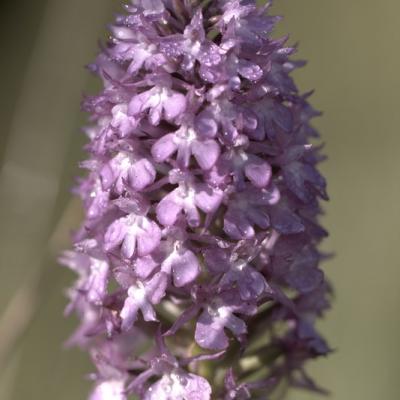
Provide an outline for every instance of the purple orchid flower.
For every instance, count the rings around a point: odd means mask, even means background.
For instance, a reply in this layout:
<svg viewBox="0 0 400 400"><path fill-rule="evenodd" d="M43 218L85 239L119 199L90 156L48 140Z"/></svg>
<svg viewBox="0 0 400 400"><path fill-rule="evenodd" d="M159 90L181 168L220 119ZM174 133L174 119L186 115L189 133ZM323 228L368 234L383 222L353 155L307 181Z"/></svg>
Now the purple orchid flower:
<svg viewBox="0 0 400 400"><path fill-rule="evenodd" d="M128 215L116 220L110 225L105 233L104 240L104 250L107 252L121 246L121 255L127 258L131 258L136 253L140 256L144 256L151 253L156 248L160 242L161 236L161 232L159 227L155 222L144 216L133 213L128 214Z"/></svg>
<svg viewBox="0 0 400 400"><path fill-rule="evenodd" d="M153 145L152 152L153 158L158 162L163 162L177 151L177 163L179 167L184 169L189 167L190 162L190 158L192 154L194 156L199 166L204 170L210 169L216 162L220 154L220 147L216 141L209 137L201 137L192 127L183 125L173 133L165 135L161 138Z"/></svg>
<svg viewBox="0 0 400 400"><path fill-rule="evenodd" d="M113 186L116 193L121 195L124 191L127 185L133 190L140 191L151 184L154 183L156 175L156 171L152 163L146 158L140 157L128 152L121 151L104 166L101 171L101 177L103 186L106 190Z"/></svg>
<svg viewBox="0 0 400 400"><path fill-rule="evenodd" d="M317 248L327 233L319 224L320 199L327 200L326 182L316 167L322 159L319 146L309 144L319 136L309 121L320 114L307 103L310 93L300 94L289 74L304 63L290 59L296 48L285 46L286 38L273 38L271 33L279 18L268 14L270 4L260 8L254 0L213 0L206 2L175 0L129 0L111 28L111 37L89 69L101 79L103 88L97 96L85 96L83 107L91 115L90 126L86 127L88 159L80 164L89 173L78 182L75 192L83 201L85 220L73 236L74 250L63 253L60 261L77 274L76 283L66 292L70 302L65 313L75 312L81 321L68 343L88 349L97 368L89 400L128 400L134 395L143 400L192 400L269 398L283 380L293 387L324 393L303 370L307 360L328 354L330 349L315 327L316 323L329 307L331 290L320 264L326 258ZM249 381L255 371L260 377ZM252 363L242 359L250 355Z"/></svg>
<svg viewBox="0 0 400 400"><path fill-rule="evenodd" d="M244 302L236 295L235 291L228 291L223 293L210 304L207 305L198 319L196 324L195 337L197 344L203 348L213 350L222 350L227 348L229 344L227 336L225 332L225 328L229 329L239 341L243 341L247 332L247 328L244 321L234 314L236 313L250 315L255 314L256 310L255 304Z"/></svg>
<svg viewBox="0 0 400 400"><path fill-rule="evenodd" d="M196 182L192 176L188 176L177 171L173 171L171 175L170 181L179 184L177 188L173 190L160 201L157 206L157 217L160 223L166 226L174 225L177 220L180 213L184 212L189 225L196 228L200 223L200 216L199 209L207 214L212 214L216 212L223 199L223 192L219 189L202 182Z"/></svg>

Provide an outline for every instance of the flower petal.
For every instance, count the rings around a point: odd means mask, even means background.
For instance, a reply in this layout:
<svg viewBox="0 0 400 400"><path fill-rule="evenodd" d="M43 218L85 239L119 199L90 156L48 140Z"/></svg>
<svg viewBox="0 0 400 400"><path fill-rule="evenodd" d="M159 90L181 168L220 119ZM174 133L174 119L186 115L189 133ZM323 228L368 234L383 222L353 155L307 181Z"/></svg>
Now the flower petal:
<svg viewBox="0 0 400 400"><path fill-rule="evenodd" d="M174 224L178 218L178 214L182 211L182 204L180 200L176 194L172 192L161 200L157 206L156 212L157 214L157 218L160 223L165 226L170 226Z"/></svg>
<svg viewBox="0 0 400 400"><path fill-rule="evenodd" d="M121 251L122 255L127 258L131 258L135 252L136 246L136 233L130 232L128 232L125 236L125 237L122 244Z"/></svg>
<svg viewBox="0 0 400 400"><path fill-rule="evenodd" d="M140 307L140 306L139 302L135 299L128 295L125 300L123 307L120 312L120 317L122 321L121 325L121 329L124 331L128 331L133 325L137 318L137 314Z"/></svg>
<svg viewBox="0 0 400 400"><path fill-rule="evenodd" d="M219 323L215 323L213 317L205 310L200 316L196 324L195 335L195 339L197 344L201 347L205 349L214 350L222 350L228 347L228 338L224 331L224 326Z"/></svg>
<svg viewBox="0 0 400 400"><path fill-rule="evenodd" d="M165 118L170 121L174 119L179 115L183 113L186 107L186 98L183 94L179 93L173 93L173 94L169 96L167 100L163 103L163 106L165 114Z"/></svg>
<svg viewBox="0 0 400 400"><path fill-rule="evenodd" d="M247 328L245 323L243 320L232 314L225 319L225 326L240 340L242 340L244 335L246 335L247 331Z"/></svg>
<svg viewBox="0 0 400 400"><path fill-rule="evenodd" d="M152 155L155 161L159 163L163 162L173 154L177 150L177 146L175 142L175 133L171 133L161 137L158 141L153 144L151 151Z"/></svg>
<svg viewBox="0 0 400 400"><path fill-rule="evenodd" d="M213 273L218 273L227 272L230 268L231 265L228 252L218 248L213 248L209 249L206 249L204 253L205 263L208 269Z"/></svg>
<svg viewBox="0 0 400 400"><path fill-rule="evenodd" d="M140 279L144 279L148 278L155 269L157 267L160 265L151 254L146 256L137 258L134 265L134 269L136 274Z"/></svg>
<svg viewBox="0 0 400 400"><path fill-rule="evenodd" d="M184 252L179 253L179 255L172 260L171 264L173 275L174 285L177 287L181 287L186 285L194 281L197 277L199 275L200 269L198 260L194 253L189 250L185 250Z"/></svg>
<svg viewBox="0 0 400 400"><path fill-rule="evenodd" d="M143 317L144 320L147 321L157 321L157 319L155 311L151 304L147 302L144 302L140 307Z"/></svg>
<svg viewBox="0 0 400 400"><path fill-rule="evenodd" d="M197 140L193 143L191 149L194 156L200 167L204 170L208 170L214 166L217 161L220 154L220 148L217 142L211 139L209 140L201 141Z"/></svg>
<svg viewBox="0 0 400 400"><path fill-rule="evenodd" d="M154 222L148 220L143 228L143 230L137 234L137 251L139 256L145 256L149 254L159 245L161 238L161 231L158 225Z"/></svg>
<svg viewBox="0 0 400 400"><path fill-rule="evenodd" d="M129 104L128 110L129 114L135 116L146 110L149 107L147 103L151 98L153 94L153 91L149 90L133 97Z"/></svg>
<svg viewBox="0 0 400 400"><path fill-rule="evenodd" d="M239 60L239 62L238 71L241 76L252 81L256 81L260 79L263 75L263 71L260 66L246 60Z"/></svg>
<svg viewBox="0 0 400 400"><path fill-rule="evenodd" d="M127 232L127 228L124 217L113 222L108 228L105 234L104 239L104 250L109 251L120 245L124 239Z"/></svg>
<svg viewBox="0 0 400 400"><path fill-rule="evenodd" d="M130 184L133 189L137 191L143 190L147 186L154 182L156 176L156 172L153 166L149 160L143 158L136 162L132 165L129 171Z"/></svg>
<svg viewBox="0 0 400 400"><path fill-rule="evenodd" d="M223 197L223 192L219 190L213 188L206 184L200 184L195 185L196 194L195 195L195 200L196 206L206 213L211 213L216 211L220 205L222 201Z"/></svg>
<svg viewBox="0 0 400 400"><path fill-rule="evenodd" d="M206 110L201 112L195 119L194 126L198 137L205 139L208 138L214 138L217 133L218 129L218 125L214 118L212 113Z"/></svg>
<svg viewBox="0 0 400 400"><path fill-rule="evenodd" d="M257 157L251 160L246 164L244 169L246 177L252 182L254 186L261 188L266 187L269 183L272 175L272 171L271 167L268 163L263 161Z"/></svg>
<svg viewBox="0 0 400 400"><path fill-rule="evenodd" d="M242 239L248 239L252 238L255 234L255 232L249 221L242 211L238 210L228 210L225 215L224 220L224 231L233 239L239 240Z"/></svg>
<svg viewBox="0 0 400 400"><path fill-rule="evenodd" d="M168 276L162 271L155 274L146 284L147 297L151 302L153 304L158 304L162 299L165 295L168 283Z"/></svg>
<svg viewBox="0 0 400 400"><path fill-rule="evenodd" d="M267 287L266 282L262 274L255 270L251 267L247 267L244 272L241 279L238 280L238 286L240 295L242 299L246 301L254 299L258 299L263 293Z"/></svg>

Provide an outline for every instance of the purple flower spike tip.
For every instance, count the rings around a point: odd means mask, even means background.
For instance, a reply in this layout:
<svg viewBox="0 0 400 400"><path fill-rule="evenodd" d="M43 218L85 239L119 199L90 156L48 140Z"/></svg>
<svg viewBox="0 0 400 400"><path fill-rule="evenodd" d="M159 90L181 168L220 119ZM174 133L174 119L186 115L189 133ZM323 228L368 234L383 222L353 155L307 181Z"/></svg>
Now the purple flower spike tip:
<svg viewBox="0 0 400 400"><path fill-rule="evenodd" d="M324 257L317 247L327 233L319 224L320 200L327 200L326 181L317 169L320 148L309 143L317 135L309 121L318 114L307 101L309 94L300 95L289 73L303 63L290 59L295 49L286 45L286 38L274 39L271 33L279 18L269 15L270 5L259 7L254 0L212 0L208 2L175 0L130 0L112 25L110 39L89 69L102 79L103 88L98 95L85 97L84 109L90 113L91 126L86 127L88 159L80 164L88 171L74 191L83 201L85 219L74 237L74 250L65 252L59 260L77 274L77 281L67 292L70 301L66 313L75 311L81 323L68 342L88 350L98 371L90 376L94 382L89 400L230 400L268 398L281 383L319 393L324 393L305 372L305 361L328 354L331 350L314 325L330 306L331 288L321 267Z"/></svg>

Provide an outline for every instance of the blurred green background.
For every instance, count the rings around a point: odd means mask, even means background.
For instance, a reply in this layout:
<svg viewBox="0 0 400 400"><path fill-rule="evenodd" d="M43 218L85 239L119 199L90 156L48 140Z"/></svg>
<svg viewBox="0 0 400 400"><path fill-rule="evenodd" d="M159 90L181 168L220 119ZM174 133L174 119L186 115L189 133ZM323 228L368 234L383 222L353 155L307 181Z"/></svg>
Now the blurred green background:
<svg viewBox="0 0 400 400"><path fill-rule="evenodd" d="M320 326L337 352L330 357L310 365L309 369L322 385L330 389L334 400L400 400L400 283L400 134L400 86L399 21L400 3L395 0L276 0L275 13L285 16L278 33L290 33L292 42L300 42L299 57L309 60L308 66L295 74L302 91L316 88L312 104L325 113L317 122L330 159L321 168L328 178L331 201L325 205L324 223L332 234L323 247L337 252L336 258L324 265L337 290L334 307ZM1 80L0 113L0 400L76 400L85 398L90 383L82 377L92 370L86 358L79 350L64 350L61 345L75 325L75 320L62 317L65 300L62 292L72 281L74 276L56 265L55 259L61 248L67 247L69 230L79 222L79 204L71 200L69 192L84 138L80 131L84 118L79 111L81 94L95 85L83 67L96 53L97 39L105 35L105 26L120 2L113 0L3 0L0 6ZM316 396L295 392L290 400L313 400Z"/></svg>

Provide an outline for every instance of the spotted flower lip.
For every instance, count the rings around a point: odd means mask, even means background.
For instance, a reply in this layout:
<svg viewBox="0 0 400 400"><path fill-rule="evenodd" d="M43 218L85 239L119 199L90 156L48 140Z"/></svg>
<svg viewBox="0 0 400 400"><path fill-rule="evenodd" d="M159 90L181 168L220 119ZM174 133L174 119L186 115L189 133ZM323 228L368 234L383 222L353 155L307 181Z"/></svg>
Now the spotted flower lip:
<svg viewBox="0 0 400 400"><path fill-rule="evenodd" d="M75 311L81 323L67 343L87 348L97 369L91 377L94 382L89 400L128 400L133 396L146 400L229 400L269 398L281 382L319 393L323 392L303 370L307 360L330 353L329 347L314 325L329 307L332 290L321 267L324 257L317 247L327 233L319 224L320 200L327 200L326 181L316 167L322 159L319 146L312 144L319 135L309 121L320 114L307 102L311 93L300 94L289 73L305 64L291 58L297 49L286 45L287 38L273 39L272 30L280 18L269 15L270 3L260 8L254 0L212 0L207 2L175 0L126 0L124 8L110 28L111 36L89 69L101 79L104 88L96 95L84 97L83 107L90 115L90 125L86 127L88 159L79 165L87 171L85 178L80 178L74 192L82 201L85 214L83 223L73 236L73 250L64 252L59 261L77 274L76 282L67 292L69 303L65 314ZM249 381L256 371L260 379ZM255 362L246 362L249 355Z"/></svg>

